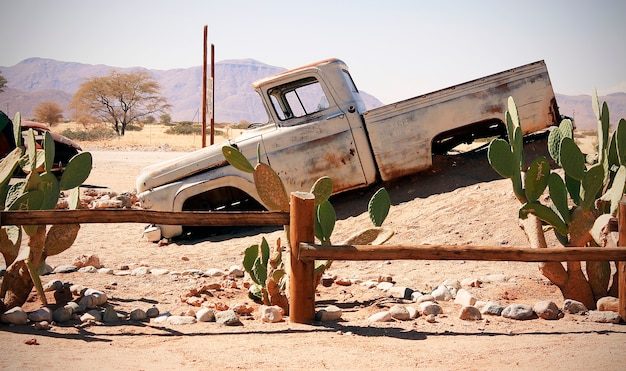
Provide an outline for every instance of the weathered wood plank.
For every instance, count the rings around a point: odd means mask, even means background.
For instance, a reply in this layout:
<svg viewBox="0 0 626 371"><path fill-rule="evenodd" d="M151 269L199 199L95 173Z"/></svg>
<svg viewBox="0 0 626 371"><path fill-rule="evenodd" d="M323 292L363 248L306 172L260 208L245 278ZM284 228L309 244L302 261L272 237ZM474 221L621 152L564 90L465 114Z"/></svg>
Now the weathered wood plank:
<svg viewBox="0 0 626 371"><path fill-rule="evenodd" d="M201 226L281 226L289 224L289 212L211 212L199 211L169 212L138 209L105 209L101 210L85 209L77 210L53 210L31 211L0 211L0 225L28 225L90 223L142 223L170 225Z"/></svg>
<svg viewBox="0 0 626 371"><path fill-rule="evenodd" d="M626 248L573 247L563 248L532 249L528 247L501 247L479 246L437 245L369 245L327 246L312 244L300 243L299 260L322 260L326 259L354 261L365 260L469 260L492 261L512 261L535 262L554 261L558 262L569 261L604 260L611 261L626 261Z"/></svg>

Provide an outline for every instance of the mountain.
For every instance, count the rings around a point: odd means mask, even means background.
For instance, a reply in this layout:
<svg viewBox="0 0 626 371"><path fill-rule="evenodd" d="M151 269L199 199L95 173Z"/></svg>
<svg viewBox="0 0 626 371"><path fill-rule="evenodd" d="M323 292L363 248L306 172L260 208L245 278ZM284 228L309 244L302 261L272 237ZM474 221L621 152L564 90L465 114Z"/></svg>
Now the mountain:
<svg viewBox="0 0 626 371"><path fill-rule="evenodd" d="M128 72L143 70L149 72L160 85L162 93L172 106L170 114L174 121L193 121L197 122L201 120L202 78L202 66L183 69L159 70L149 70L141 67L127 68L119 68L102 65L92 65L38 58L29 58L11 67L0 67L1 72L8 82L6 91L0 94L0 110L8 111L10 117L19 111L23 117L30 118L34 116L34 108L42 102L48 101L57 102L69 117L68 104L80 85L88 78L105 75L111 71ZM285 70L285 68L271 66L252 59L227 60L215 63L215 122L238 122L242 120L253 122L263 122L268 120L261 101L251 85L254 81ZM378 99L362 91L363 98L368 108L373 108L383 105Z"/></svg>
<svg viewBox="0 0 626 371"><path fill-rule="evenodd" d="M67 117L71 116L67 106L80 84L88 78L105 75L112 70L127 72L142 70L149 72L161 86L163 94L172 106L170 113L174 121L192 121L197 122L201 120L202 76L202 66L181 69L161 70L149 70L141 67L127 68L119 68L103 65L93 65L39 58L30 58L10 67L0 67L0 72L8 81L6 92L0 93L0 109L12 116L19 111L26 118L33 118L34 108L42 102L51 101L59 104ZM220 61L215 64L215 122L238 122L245 120L252 122L265 122L267 118L263 105L251 85L254 81L285 70L285 68L268 65L253 59ZM556 93L561 114L574 118L578 130L594 130L598 127L592 110L591 95L568 96ZM619 118L626 118L626 93L615 93L599 97L600 102L606 101L610 109L611 121L614 125ZM368 93L362 92L362 96L368 109L375 108L383 104Z"/></svg>

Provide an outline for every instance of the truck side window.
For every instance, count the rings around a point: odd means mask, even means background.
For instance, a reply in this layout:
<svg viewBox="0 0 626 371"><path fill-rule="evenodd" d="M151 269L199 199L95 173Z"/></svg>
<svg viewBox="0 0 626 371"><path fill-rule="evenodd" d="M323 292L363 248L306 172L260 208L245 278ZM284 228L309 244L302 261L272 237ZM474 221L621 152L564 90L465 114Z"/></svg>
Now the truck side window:
<svg viewBox="0 0 626 371"><path fill-rule="evenodd" d="M322 111L329 108L329 102L318 80L312 77L309 77L292 83L283 85L272 89L268 92L275 111L280 120L284 120L295 117L296 118Z"/></svg>

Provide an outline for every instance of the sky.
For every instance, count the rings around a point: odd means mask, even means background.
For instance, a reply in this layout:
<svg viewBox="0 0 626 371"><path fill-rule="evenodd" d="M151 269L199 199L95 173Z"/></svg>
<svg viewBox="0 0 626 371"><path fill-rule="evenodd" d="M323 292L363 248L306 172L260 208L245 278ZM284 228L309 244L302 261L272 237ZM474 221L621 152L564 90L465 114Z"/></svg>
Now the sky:
<svg viewBox="0 0 626 371"><path fill-rule="evenodd" d="M244 0L148 0L108 0L104 1L76 0L7 0L0 5L0 66L10 67L27 58L38 57L62 61L164 70L201 66L203 62L203 32L207 24L209 44L215 44L215 61L250 58L271 65L290 69L331 57L345 60L358 88L375 96L385 104L409 98L538 60L546 61L555 92L568 95L591 94L595 88L600 95L626 90L626 0L511 0L507 1L385 0L318 0L314 1Z"/></svg>

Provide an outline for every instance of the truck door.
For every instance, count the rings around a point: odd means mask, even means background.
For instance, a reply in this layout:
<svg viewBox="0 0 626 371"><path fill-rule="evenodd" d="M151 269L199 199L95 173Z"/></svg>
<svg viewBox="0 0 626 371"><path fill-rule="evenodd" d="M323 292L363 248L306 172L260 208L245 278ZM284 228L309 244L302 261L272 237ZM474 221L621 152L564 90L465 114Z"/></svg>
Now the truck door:
<svg viewBox="0 0 626 371"><path fill-rule="evenodd" d="M337 106L329 95L325 94L324 87L315 76L310 76L268 90L269 99L278 118L280 129L263 135L263 144L269 165L276 171L283 181L288 192L297 191L308 191L318 178L328 176L333 180L334 192L337 192L361 186L366 182L356 146L347 117Z"/></svg>

